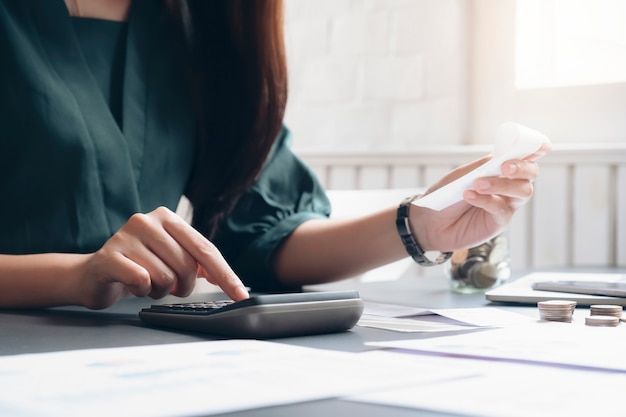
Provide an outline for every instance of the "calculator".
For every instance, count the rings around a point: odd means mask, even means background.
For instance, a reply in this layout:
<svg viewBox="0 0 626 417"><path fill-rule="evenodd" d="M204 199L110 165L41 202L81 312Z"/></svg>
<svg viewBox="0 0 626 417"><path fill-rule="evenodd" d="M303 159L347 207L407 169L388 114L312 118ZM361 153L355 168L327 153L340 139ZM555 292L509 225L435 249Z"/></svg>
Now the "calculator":
<svg viewBox="0 0 626 417"><path fill-rule="evenodd" d="M324 291L322 292L311 292L255 295L240 301L227 300L165 304L156 304L139 312L140 319L148 325L179 330L199 332L231 338L267 339L339 332L351 329L361 317L364 307L358 291Z"/></svg>

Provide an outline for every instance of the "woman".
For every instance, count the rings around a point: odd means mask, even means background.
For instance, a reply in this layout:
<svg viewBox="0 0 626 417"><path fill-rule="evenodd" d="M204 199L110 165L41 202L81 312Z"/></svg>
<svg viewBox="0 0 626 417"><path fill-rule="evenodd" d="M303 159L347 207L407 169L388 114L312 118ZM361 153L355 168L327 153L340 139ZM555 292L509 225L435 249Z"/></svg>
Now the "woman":
<svg viewBox="0 0 626 417"><path fill-rule="evenodd" d="M464 201L440 212L417 207L410 209L410 227L415 237L405 246L396 229L397 206L362 218L344 221L329 220L330 204L312 173L288 150L289 132L281 125L288 92L282 31L282 3L277 0L185 0L0 0L0 79L3 87L0 97L0 192L4 198L0 214L0 297L1 307L41 307L78 304L93 309L105 308L128 294L158 298L171 294L184 297L192 291L197 277L204 277L237 301L249 296L244 285L263 290L279 290L344 278L405 257L413 245L424 250L449 251L478 244L504 229L513 215L530 197L538 169L532 159L507 161L502 168L505 177L477 179L475 191L465 191ZM194 204L192 225L187 224L172 211L183 194ZM437 188L483 161L454 170L432 188Z"/></svg>

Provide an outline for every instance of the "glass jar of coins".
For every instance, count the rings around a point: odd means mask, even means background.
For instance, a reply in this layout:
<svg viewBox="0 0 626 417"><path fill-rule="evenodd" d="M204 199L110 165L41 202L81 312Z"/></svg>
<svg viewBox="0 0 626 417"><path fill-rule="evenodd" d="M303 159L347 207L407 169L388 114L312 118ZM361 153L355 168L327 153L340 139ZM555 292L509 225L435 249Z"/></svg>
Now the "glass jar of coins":
<svg viewBox="0 0 626 417"><path fill-rule="evenodd" d="M469 294L483 292L500 284L510 277L510 256L508 240L508 234L504 232L477 246L472 248L455 251L447 263L446 268L451 281L452 291Z"/></svg>

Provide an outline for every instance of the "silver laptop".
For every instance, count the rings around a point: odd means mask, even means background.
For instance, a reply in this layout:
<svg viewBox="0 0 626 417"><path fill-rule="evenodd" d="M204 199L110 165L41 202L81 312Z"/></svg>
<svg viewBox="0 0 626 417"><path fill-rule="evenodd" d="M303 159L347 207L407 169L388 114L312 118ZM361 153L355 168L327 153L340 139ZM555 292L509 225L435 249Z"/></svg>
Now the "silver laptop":
<svg viewBox="0 0 626 417"><path fill-rule="evenodd" d="M576 301L578 305L586 306L596 304L626 305L626 274L614 273L581 273L534 272L490 290L484 294L487 300L495 302L530 304L552 299L571 300Z"/></svg>

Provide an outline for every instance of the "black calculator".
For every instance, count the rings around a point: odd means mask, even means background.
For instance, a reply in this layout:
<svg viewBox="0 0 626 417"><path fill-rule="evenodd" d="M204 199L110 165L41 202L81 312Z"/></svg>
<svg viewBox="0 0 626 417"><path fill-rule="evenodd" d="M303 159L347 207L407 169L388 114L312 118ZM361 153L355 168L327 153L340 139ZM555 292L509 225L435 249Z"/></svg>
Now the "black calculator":
<svg viewBox="0 0 626 417"><path fill-rule="evenodd" d="M339 332L348 330L354 326L361 316L364 307L357 291L327 291L325 292L311 292L255 295L247 299L235 302L230 300L165 304L156 304L139 312L139 317L147 324L160 327L206 333L231 338L267 339Z"/></svg>

